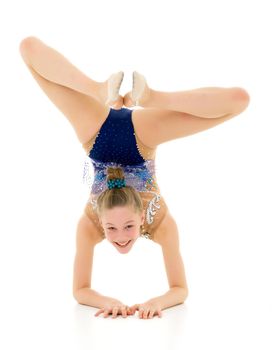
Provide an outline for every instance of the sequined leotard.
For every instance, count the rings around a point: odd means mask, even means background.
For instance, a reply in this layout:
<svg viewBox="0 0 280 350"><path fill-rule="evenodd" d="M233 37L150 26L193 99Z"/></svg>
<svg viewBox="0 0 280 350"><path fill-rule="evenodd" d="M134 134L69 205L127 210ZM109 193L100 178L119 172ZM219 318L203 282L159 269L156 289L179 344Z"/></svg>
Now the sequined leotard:
<svg viewBox="0 0 280 350"><path fill-rule="evenodd" d="M83 179L87 182L91 189L89 198L84 210L85 212L97 226L103 236L103 230L99 222L96 210L96 198L100 193L108 188L106 181L107 172L106 171L108 166L119 166L123 168L126 185L134 187L139 193L143 201L145 212L145 221L143 228L142 236L152 239L154 232L162 220L166 212L167 208L165 201L161 195L156 181L155 166L155 149L150 149L141 142L135 132L132 117L133 110L126 108L122 108L117 110L110 108L109 114L101 126L99 132L90 139L83 147L87 153L87 158L85 163ZM94 175L90 176L90 170L94 171ZM89 178L93 178L92 182Z"/></svg>

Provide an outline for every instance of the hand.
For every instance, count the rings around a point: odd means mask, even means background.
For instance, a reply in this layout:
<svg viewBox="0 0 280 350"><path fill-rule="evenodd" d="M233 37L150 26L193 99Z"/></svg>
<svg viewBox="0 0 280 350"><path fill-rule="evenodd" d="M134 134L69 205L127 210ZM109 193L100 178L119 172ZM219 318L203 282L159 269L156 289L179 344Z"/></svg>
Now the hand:
<svg viewBox="0 0 280 350"><path fill-rule="evenodd" d="M104 303L104 307L100 309L100 310L96 312L95 316L97 316L102 313L104 312L103 318L108 317L109 314L112 314L112 318L116 318L118 314L122 314L122 317L127 317L127 315L131 315L132 314L127 305L125 305L120 301L116 299L113 299L109 300Z"/></svg>
<svg viewBox="0 0 280 350"><path fill-rule="evenodd" d="M135 311L138 310L139 312L139 318L151 318L155 315L158 315L158 317L162 317L162 315L161 308L159 303L152 300L150 300L142 304L136 304L130 307L129 309L134 316Z"/></svg>

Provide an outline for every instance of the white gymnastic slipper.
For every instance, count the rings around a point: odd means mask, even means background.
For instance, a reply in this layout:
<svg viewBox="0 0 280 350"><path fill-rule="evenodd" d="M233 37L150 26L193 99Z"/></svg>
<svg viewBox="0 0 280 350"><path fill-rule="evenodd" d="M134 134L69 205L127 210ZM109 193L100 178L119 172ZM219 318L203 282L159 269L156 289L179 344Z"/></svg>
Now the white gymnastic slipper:
<svg viewBox="0 0 280 350"><path fill-rule="evenodd" d="M146 80L145 77L136 71L134 71L133 74L133 85L131 93L131 98L134 105L137 106L139 105L139 100L140 100L145 89L146 84Z"/></svg>
<svg viewBox="0 0 280 350"><path fill-rule="evenodd" d="M108 80L108 97L106 101L106 105L110 104L114 102L118 99L119 95L119 90L124 77L124 72L122 71L117 72L119 73L115 73L110 76Z"/></svg>

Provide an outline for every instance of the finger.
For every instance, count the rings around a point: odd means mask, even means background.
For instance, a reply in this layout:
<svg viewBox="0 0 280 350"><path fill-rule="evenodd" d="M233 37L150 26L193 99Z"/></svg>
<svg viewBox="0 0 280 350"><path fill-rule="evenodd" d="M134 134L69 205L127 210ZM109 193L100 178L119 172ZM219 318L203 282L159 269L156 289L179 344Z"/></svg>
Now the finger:
<svg viewBox="0 0 280 350"><path fill-rule="evenodd" d="M103 312L104 310L105 309L101 309L97 311L95 315L96 316L97 316Z"/></svg>
<svg viewBox="0 0 280 350"><path fill-rule="evenodd" d="M132 313L136 312L135 311L135 307L133 306L134 307L130 307L131 314Z"/></svg>
<svg viewBox="0 0 280 350"><path fill-rule="evenodd" d="M139 317L142 318L143 318L144 309L142 308L140 308L139 311Z"/></svg>
<svg viewBox="0 0 280 350"><path fill-rule="evenodd" d="M150 311L149 318L152 318L153 317L156 310L151 309L153 310Z"/></svg>
<svg viewBox="0 0 280 350"><path fill-rule="evenodd" d="M105 311L103 317L108 317L110 310L108 309L106 310Z"/></svg>
<svg viewBox="0 0 280 350"><path fill-rule="evenodd" d="M132 315L133 313L130 307L128 305L126 308L127 315Z"/></svg>
<svg viewBox="0 0 280 350"><path fill-rule="evenodd" d="M158 312L158 317L162 317L162 313L160 309L156 312Z"/></svg>
<svg viewBox="0 0 280 350"><path fill-rule="evenodd" d="M129 311L129 315L133 315L135 312L136 311L130 308Z"/></svg>
<svg viewBox="0 0 280 350"><path fill-rule="evenodd" d="M134 305L130 307L130 310L132 314L134 314L137 308L137 307L138 306Z"/></svg>
<svg viewBox="0 0 280 350"><path fill-rule="evenodd" d="M128 308L130 315L131 315L135 313L135 310L131 307Z"/></svg>
<svg viewBox="0 0 280 350"><path fill-rule="evenodd" d="M118 313L118 308L120 307L116 306L113 308L113 313L112 317L115 318L116 318L116 317Z"/></svg>
<svg viewBox="0 0 280 350"><path fill-rule="evenodd" d="M125 306L121 308L122 317L127 317L127 315L126 306Z"/></svg>
<svg viewBox="0 0 280 350"><path fill-rule="evenodd" d="M148 315L149 311L149 309L146 309L143 314L143 318L145 318L146 319Z"/></svg>

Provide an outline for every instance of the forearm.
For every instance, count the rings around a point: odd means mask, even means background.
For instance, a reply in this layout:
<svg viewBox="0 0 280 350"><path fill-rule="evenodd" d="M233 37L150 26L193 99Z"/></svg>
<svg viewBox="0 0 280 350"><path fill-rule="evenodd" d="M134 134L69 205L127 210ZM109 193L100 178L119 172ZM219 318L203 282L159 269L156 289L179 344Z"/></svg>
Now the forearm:
<svg viewBox="0 0 280 350"><path fill-rule="evenodd" d="M222 87L205 87L186 91L166 92L151 90L151 95L147 106L157 108L163 108L186 113L199 117L206 118L216 118L224 116L229 113L233 113L238 110L244 105L244 100L248 100L249 97L247 93L244 89L237 87L228 88Z"/></svg>
<svg viewBox="0 0 280 350"><path fill-rule="evenodd" d="M100 86L101 82L97 82L91 79L73 65L69 60L56 50L42 42L41 40L35 37L28 37L21 42L21 52L25 59L41 76L48 80L67 87L87 95L93 97Z"/></svg>
<svg viewBox="0 0 280 350"><path fill-rule="evenodd" d="M150 299L150 301L155 301L159 303L161 307L161 310L180 304L182 304L186 299L188 295L188 293L185 289L177 287L174 287L164 294L160 296Z"/></svg>
<svg viewBox="0 0 280 350"><path fill-rule="evenodd" d="M116 300L116 299L105 296L89 288L82 288L76 292L75 297L78 303L98 308L102 308L107 301L112 300Z"/></svg>

